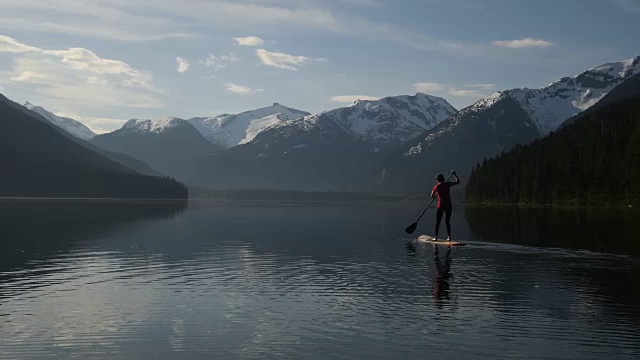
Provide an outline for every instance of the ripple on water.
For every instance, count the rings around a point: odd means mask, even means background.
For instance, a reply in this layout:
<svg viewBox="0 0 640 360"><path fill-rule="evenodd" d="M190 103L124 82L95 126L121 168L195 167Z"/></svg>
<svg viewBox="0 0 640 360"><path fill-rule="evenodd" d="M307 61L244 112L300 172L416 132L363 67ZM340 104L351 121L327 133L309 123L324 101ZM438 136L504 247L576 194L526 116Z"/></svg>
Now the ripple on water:
<svg viewBox="0 0 640 360"><path fill-rule="evenodd" d="M638 358L640 351L640 313L632 297L616 301L611 295L618 290L607 288L607 278L625 276L625 270L637 267L637 259L571 250L529 248L499 244L472 243L469 247L450 250L420 244L410 251L401 242L383 241L375 247L360 246L358 251L345 251L326 256L297 252L296 243L260 248L251 241L209 239L200 243L199 237L180 239L198 251L170 252L136 244L135 232L106 238L92 244L0 274L0 358L176 358L210 358L212 354L225 358L385 358L464 357L489 359L511 357L546 359L597 358ZM111 251L110 242L130 241L132 250ZM638 281L638 275L627 271L628 279Z"/></svg>

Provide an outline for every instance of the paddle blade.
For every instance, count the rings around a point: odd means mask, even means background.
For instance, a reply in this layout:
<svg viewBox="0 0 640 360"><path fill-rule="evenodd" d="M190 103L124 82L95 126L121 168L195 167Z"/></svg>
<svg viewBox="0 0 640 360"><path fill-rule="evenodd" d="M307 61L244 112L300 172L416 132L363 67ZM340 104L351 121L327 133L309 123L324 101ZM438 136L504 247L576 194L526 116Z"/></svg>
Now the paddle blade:
<svg viewBox="0 0 640 360"><path fill-rule="evenodd" d="M414 222L414 223L410 225L405 229L406 233L411 234L416 230L418 224L416 223L418 222Z"/></svg>

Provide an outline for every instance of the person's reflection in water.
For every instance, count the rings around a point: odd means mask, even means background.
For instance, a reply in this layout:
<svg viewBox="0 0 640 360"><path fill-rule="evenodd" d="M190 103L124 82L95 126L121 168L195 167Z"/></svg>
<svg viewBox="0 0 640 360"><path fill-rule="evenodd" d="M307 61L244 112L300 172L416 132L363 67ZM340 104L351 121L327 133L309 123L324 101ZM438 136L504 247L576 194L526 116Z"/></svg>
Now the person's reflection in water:
<svg viewBox="0 0 640 360"><path fill-rule="evenodd" d="M439 253L439 245L433 245L434 249L434 261L436 269L436 277L433 283L433 289L432 291L435 303L438 308L443 308L444 302L449 300L449 289L450 285L449 282L451 266L451 247L447 247L447 251L445 256L444 265L441 260Z"/></svg>

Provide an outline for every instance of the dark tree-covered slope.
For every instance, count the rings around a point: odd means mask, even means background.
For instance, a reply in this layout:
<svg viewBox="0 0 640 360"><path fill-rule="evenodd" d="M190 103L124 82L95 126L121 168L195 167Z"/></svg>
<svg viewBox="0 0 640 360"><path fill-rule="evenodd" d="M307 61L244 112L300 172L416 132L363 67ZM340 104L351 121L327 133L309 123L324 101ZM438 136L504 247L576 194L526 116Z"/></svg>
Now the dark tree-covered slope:
<svg viewBox="0 0 640 360"><path fill-rule="evenodd" d="M131 119L121 128L111 133L99 135L91 139L91 143L102 149L128 155L149 165L154 169L183 181L189 180L198 159L210 155L219 151L219 147L212 144L203 137L194 126L185 120L174 118L168 118L157 121Z"/></svg>
<svg viewBox="0 0 640 360"><path fill-rule="evenodd" d="M188 196L187 190L183 185L172 179L142 175L115 161L81 144L63 131L40 118L30 111L0 95L0 169L3 173L0 177L0 197L87 197L110 198L184 198Z"/></svg>
<svg viewBox="0 0 640 360"><path fill-rule="evenodd" d="M594 111L588 111L571 120L569 124L557 132L526 146L517 146L512 150L497 157L485 161L473 170L466 188L468 201L481 202L485 201L543 203L562 203L582 205L616 205L625 203L640 204L640 97L636 97L616 102L603 99L603 104ZM614 94L618 100L620 94Z"/></svg>

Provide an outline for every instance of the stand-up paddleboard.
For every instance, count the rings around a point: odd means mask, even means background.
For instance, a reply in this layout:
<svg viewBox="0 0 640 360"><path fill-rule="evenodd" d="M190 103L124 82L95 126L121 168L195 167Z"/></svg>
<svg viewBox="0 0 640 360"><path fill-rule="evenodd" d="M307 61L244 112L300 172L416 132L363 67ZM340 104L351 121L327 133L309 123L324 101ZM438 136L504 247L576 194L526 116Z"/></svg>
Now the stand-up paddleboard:
<svg viewBox="0 0 640 360"><path fill-rule="evenodd" d="M434 244L438 245L453 246L466 246L467 244L462 242L450 241L446 241L446 239L440 239L436 242L434 237L426 235L422 235L418 237L418 241L421 242Z"/></svg>

